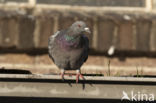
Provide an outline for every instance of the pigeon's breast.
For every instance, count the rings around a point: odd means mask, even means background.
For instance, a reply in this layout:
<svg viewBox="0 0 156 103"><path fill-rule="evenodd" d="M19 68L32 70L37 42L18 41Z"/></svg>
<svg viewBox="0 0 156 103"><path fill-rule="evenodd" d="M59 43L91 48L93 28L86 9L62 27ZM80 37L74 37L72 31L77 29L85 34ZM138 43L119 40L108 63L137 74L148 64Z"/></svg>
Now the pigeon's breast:
<svg viewBox="0 0 156 103"><path fill-rule="evenodd" d="M85 47L80 45L79 47L79 42L77 45L77 42L67 42L62 39L63 40L58 40L55 42L56 44L54 48L55 48L53 52L54 56L53 56L55 63L59 68L70 69L76 69L80 68L84 61L83 55L84 53Z"/></svg>
<svg viewBox="0 0 156 103"><path fill-rule="evenodd" d="M70 51L79 47L79 42L77 41L67 41L63 38L61 38L57 40L57 42L61 50L66 51Z"/></svg>

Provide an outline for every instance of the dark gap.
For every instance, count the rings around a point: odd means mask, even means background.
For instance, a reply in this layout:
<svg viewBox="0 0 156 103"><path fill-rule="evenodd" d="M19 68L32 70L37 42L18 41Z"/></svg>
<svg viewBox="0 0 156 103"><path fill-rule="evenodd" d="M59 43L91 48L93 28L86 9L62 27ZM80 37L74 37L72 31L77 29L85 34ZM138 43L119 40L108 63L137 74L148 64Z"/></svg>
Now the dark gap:
<svg viewBox="0 0 156 103"><path fill-rule="evenodd" d="M151 52L135 51L120 51L116 50L114 55L110 56L107 54L107 51L97 52L96 50L92 49L90 49L89 54L89 55L98 56L105 56L111 58L115 57L119 57L122 61L123 58L123 60L128 57L130 58L137 57L145 57L156 58L156 52ZM48 49L46 48L42 48L36 49L38 48L24 49L16 49L15 47L11 47L9 48L0 48L0 54L5 54L10 53L21 54L25 53L29 55L35 56L36 55L48 54Z"/></svg>
<svg viewBox="0 0 156 103"><path fill-rule="evenodd" d="M88 81L83 80L79 80L79 84L85 85L86 84L103 84L107 85L107 84L111 85L109 84L116 85L114 84L121 85L146 85L155 86L156 84L156 82L144 82L140 81L142 82L130 81L111 81L107 80L109 81L105 80L106 81L102 80L104 81L99 80L93 81L95 80L86 80ZM22 79L24 78L0 78L0 81L5 82L26 82L41 83L63 83L72 84L76 84L75 80L66 80L62 81L60 78L60 80L48 79L40 79L26 78Z"/></svg>
<svg viewBox="0 0 156 103"><path fill-rule="evenodd" d="M1 103L98 103L96 102L103 103L148 103L146 102L151 103L155 103L155 101L151 102L146 101L142 101L138 102L125 100L121 101L120 99L94 99L88 98L84 99L80 98L54 98L38 97L14 97L4 96L0 96L0 99Z"/></svg>
<svg viewBox="0 0 156 103"><path fill-rule="evenodd" d="M14 49L14 47L10 48L0 48L0 54L6 54L10 53L19 54L23 54L23 53L33 56L38 55L47 54L48 53L48 49L43 48L37 49Z"/></svg>
<svg viewBox="0 0 156 103"><path fill-rule="evenodd" d="M25 70L15 69L10 69L0 68L0 74L32 74L29 70Z"/></svg>
<svg viewBox="0 0 156 103"><path fill-rule="evenodd" d="M121 51L115 50L115 53L111 56L108 55L107 51L98 52L92 49L91 49L89 54L91 55L100 56L106 56L111 58L116 57L125 57L125 58L129 57L133 58L134 57L148 57L155 58L156 56L156 52L150 52L136 51Z"/></svg>

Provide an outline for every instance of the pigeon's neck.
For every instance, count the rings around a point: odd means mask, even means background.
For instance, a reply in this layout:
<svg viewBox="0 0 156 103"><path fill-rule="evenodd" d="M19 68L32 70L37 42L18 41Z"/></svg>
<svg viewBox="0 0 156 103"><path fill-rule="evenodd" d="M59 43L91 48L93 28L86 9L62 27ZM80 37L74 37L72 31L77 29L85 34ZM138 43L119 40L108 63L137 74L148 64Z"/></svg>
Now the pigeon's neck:
<svg viewBox="0 0 156 103"><path fill-rule="evenodd" d="M66 41L73 42L78 40L78 36L76 36L65 34L64 37Z"/></svg>
<svg viewBox="0 0 156 103"><path fill-rule="evenodd" d="M77 37L80 33L81 35L81 32L75 28L71 26L67 31L67 35L70 36Z"/></svg>

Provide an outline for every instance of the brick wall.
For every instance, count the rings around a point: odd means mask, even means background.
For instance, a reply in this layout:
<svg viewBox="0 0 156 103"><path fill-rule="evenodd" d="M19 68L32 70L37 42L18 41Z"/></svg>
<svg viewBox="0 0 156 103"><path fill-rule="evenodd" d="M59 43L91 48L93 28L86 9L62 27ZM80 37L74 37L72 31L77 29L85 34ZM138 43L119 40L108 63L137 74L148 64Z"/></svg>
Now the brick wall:
<svg viewBox="0 0 156 103"><path fill-rule="evenodd" d="M148 12L145 10L139 9L133 10L133 8L129 9L117 8L116 9L110 8L88 7L70 6L56 6L38 5L34 7L30 6L22 5L16 6L18 5L0 5L0 48L10 48L16 50L32 50L36 48L39 49L47 49L48 37L56 31L61 29L66 28L71 25L74 21L78 20L82 20L86 22L89 27L91 28L92 34L88 36L90 40L90 46L94 51L99 52L106 52L110 47L110 46L114 45L118 51L128 51L151 52L156 52L156 47L155 43L156 39L156 16L155 12Z"/></svg>

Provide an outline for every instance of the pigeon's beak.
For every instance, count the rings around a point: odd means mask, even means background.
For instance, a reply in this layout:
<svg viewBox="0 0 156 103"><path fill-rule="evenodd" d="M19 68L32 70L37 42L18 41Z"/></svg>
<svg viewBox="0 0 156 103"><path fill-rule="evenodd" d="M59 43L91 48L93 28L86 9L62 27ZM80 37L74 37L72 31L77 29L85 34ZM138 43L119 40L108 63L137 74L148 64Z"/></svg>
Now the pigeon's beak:
<svg viewBox="0 0 156 103"><path fill-rule="evenodd" d="M90 34L91 32L89 28L87 27L83 29L86 30L84 31Z"/></svg>

